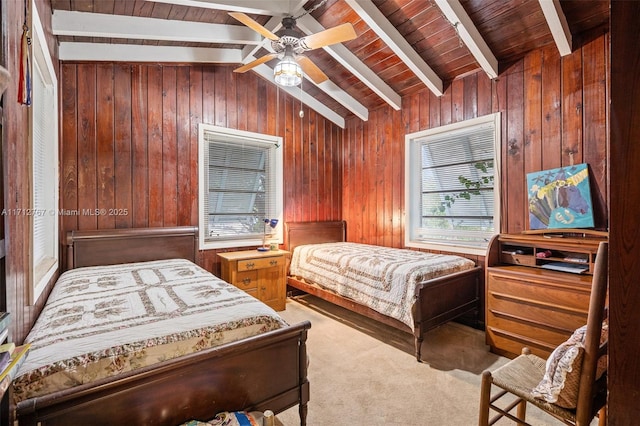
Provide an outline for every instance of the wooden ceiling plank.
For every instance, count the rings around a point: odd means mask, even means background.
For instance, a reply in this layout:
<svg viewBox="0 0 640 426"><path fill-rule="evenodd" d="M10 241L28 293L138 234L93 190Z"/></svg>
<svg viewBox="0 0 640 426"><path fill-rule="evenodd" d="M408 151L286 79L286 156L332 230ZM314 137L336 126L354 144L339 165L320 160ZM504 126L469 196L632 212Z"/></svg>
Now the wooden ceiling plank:
<svg viewBox="0 0 640 426"><path fill-rule="evenodd" d="M443 92L443 82L431 68L418 54L389 21L377 8L374 3L369 0L344 0L372 29L403 61L411 70L432 92L438 96L442 96Z"/></svg>
<svg viewBox="0 0 640 426"><path fill-rule="evenodd" d="M539 3L559 52L561 56L565 56L571 54L572 50L572 35L565 15L559 0L539 0Z"/></svg>
<svg viewBox="0 0 640 426"><path fill-rule="evenodd" d="M348 49L342 43L326 46L323 49L373 91L392 107L396 110L401 110L401 97L387 84ZM317 20L310 15L305 15L297 20L297 26L303 31L308 34L317 33L325 29Z"/></svg>
<svg viewBox="0 0 640 426"><path fill-rule="evenodd" d="M54 10L52 18L52 32L57 35L114 38L123 39L137 39L213 43L240 44L251 44L256 45L262 42L260 35L245 26L214 24L129 16L58 10Z"/></svg>
<svg viewBox="0 0 640 426"><path fill-rule="evenodd" d="M455 28L463 42L488 76L492 79L498 78L498 61L493 53L479 32L475 25L458 0L435 0L435 2Z"/></svg>
<svg viewBox="0 0 640 426"><path fill-rule="evenodd" d="M143 62L190 63L240 63L240 49L224 49L170 46L135 45L130 44L84 43L65 42L59 44L59 55L61 61L101 61L130 62L134 63Z"/></svg>
<svg viewBox="0 0 640 426"><path fill-rule="evenodd" d="M222 10L252 14L271 15L278 15L282 17L289 15L292 10L296 10L302 6L297 6L301 1L279 0L272 0L268 1L262 0L244 0L240 1L236 0L145 0L161 3L165 3L196 7Z"/></svg>

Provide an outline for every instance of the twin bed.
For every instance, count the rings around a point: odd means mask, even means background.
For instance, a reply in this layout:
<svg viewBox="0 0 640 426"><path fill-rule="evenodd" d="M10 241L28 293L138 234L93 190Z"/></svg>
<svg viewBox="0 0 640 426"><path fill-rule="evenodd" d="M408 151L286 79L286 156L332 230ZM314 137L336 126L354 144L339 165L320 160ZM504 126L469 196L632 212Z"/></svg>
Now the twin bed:
<svg viewBox="0 0 640 426"><path fill-rule="evenodd" d="M152 425L177 425L193 419L206 420L221 411L250 410L279 412L298 404L302 425L306 422L308 393L306 340L309 322L289 326L270 308L197 266L194 262L197 251L196 228L172 228L71 232L68 237L70 269L60 277L27 340L31 345L30 353L14 381L14 397L17 402L16 413L20 425L119 424Z"/></svg>
<svg viewBox="0 0 640 426"><path fill-rule="evenodd" d="M285 225L288 251L293 252L287 284L290 286L404 331L410 331L415 337L415 356L420 362L423 337L426 332L444 323L468 313L473 313L477 319L480 315L480 267L470 260L459 256L436 254L359 244L346 243L346 224L343 220L322 222L290 222Z"/></svg>
<svg viewBox="0 0 640 426"><path fill-rule="evenodd" d="M32 349L14 382L14 396L17 403L16 414L20 425L115 424L151 424L178 425L191 419L206 420L221 411L269 409L277 413L298 404L301 424L306 424L308 393L306 339L310 322L288 325L275 311L196 265L197 229L192 227L171 228L74 231L68 235L68 271L61 275L27 340ZM424 332L479 307L479 268L470 260L458 257L345 243L345 222L286 223L287 248L292 252L288 285L414 334L418 362Z"/></svg>

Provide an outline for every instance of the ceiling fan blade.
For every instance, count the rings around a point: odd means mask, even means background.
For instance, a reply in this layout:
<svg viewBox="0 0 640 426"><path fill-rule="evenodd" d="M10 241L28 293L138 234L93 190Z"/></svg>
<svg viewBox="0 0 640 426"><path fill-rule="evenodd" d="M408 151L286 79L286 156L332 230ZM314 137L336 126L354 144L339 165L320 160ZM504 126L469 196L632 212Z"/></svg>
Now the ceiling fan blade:
<svg viewBox="0 0 640 426"><path fill-rule="evenodd" d="M235 69L234 68L234 72L241 73L243 73L259 65L267 62L273 59L278 57L278 53L270 53L244 65Z"/></svg>
<svg viewBox="0 0 640 426"><path fill-rule="evenodd" d="M299 40L299 45L305 50L310 50L326 46L333 44L351 40L356 38L357 36L351 23L347 23L304 37Z"/></svg>
<svg viewBox="0 0 640 426"><path fill-rule="evenodd" d="M306 76L310 78L317 84L319 84L329 79L328 78L325 73L306 56L299 56L295 59L300 65Z"/></svg>
<svg viewBox="0 0 640 426"><path fill-rule="evenodd" d="M229 12L229 15L265 37L271 40L276 41L280 38L244 13L236 12Z"/></svg>

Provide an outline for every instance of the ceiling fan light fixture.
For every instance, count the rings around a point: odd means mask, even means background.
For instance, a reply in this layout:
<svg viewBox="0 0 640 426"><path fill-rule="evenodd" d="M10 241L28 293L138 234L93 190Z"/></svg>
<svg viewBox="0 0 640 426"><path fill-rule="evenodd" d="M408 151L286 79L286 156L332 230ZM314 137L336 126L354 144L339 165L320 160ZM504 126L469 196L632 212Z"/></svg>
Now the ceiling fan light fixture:
<svg viewBox="0 0 640 426"><path fill-rule="evenodd" d="M285 55L279 63L274 68L274 78L276 83L282 86L290 87L297 86L302 82L303 73L302 69L292 56Z"/></svg>

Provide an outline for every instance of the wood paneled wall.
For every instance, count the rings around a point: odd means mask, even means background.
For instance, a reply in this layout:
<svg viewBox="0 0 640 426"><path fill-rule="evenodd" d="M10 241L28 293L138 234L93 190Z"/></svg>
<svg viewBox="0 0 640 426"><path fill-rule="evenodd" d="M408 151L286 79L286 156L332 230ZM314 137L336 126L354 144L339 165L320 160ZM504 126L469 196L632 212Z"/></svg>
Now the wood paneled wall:
<svg viewBox="0 0 640 426"><path fill-rule="evenodd" d="M253 73L235 74L232 66L183 66L128 64L65 63L61 67L62 127L61 161L61 208L78 214L61 217L62 236L68 230L189 225L198 226L198 124L202 122L235 129L282 136L284 140L284 217L285 221L336 220L341 218L341 167L340 160L342 129L304 106L304 118L299 117L300 103ZM219 265L215 251L204 251L201 257L202 266L219 274ZM108 212L100 215L82 214L96 209Z"/></svg>
<svg viewBox="0 0 640 426"><path fill-rule="evenodd" d="M604 34L562 59L554 46L533 52L501 72L500 77L491 82L482 71L453 81L440 99L426 90L404 98L401 112L387 107L371 112L367 123L356 118L348 120L343 145L343 203L342 216L348 225L348 240L399 247L404 245L404 135L497 112L501 112L502 124L502 210L502 232L519 232L529 228L526 195L526 173L584 162L589 163L596 228L607 229L607 149L608 127L607 104L608 36Z"/></svg>
<svg viewBox="0 0 640 426"><path fill-rule="evenodd" d="M640 175L637 170L640 159L640 81L638 77L640 70L640 34L637 30L640 2L613 1L611 5L610 25L611 29L611 98L610 185L611 197L610 214L611 224L609 258L609 274L610 332L608 385L609 389L608 412L608 424L613 426L637 424L640 417L640 364L637 357L640 352L640 286L638 280L640 265L638 254L640 247L640 222L638 211L640 204Z"/></svg>
<svg viewBox="0 0 640 426"><path fill-rule="evenodd" d="M2 164L4 176L4 208L10 211L23 211L31 206L30 199L30 168L29 108L17 102L18 79L20 59L19 55L24 15L24 1L7 1L2 3L2 52L1 56L2 64L12 74L12 79L2 97ZM42 298L34 305L29 305L30 269L30 217L23 214L6 214L0 219L4 221L6 258L5 268L6 286L5 290L7 310L11 315L10 340L20 343L30 329L44 303ZM49 0L35 0L54 65L58 57L57 45L51 33L51 6Z"/></svg>

